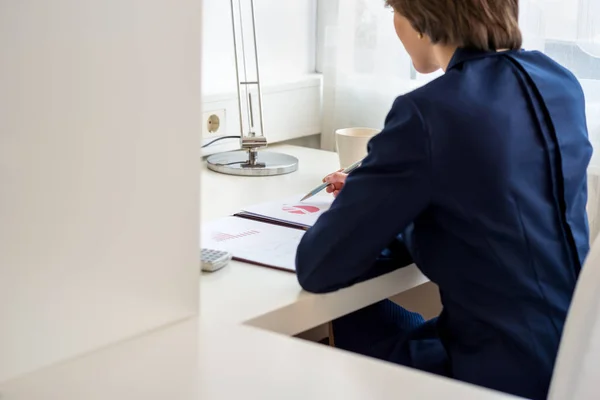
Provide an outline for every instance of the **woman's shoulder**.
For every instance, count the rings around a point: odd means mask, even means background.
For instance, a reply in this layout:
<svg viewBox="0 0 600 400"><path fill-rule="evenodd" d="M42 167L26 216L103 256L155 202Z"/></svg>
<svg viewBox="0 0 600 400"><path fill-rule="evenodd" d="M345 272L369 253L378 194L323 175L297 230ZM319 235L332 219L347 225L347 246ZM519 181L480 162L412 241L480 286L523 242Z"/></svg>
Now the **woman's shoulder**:
<svg viewBox="0 0 600 400"><path fill-rule="evenodd" d="M568 69L549 56L537 50L522 50L509 53L510 58L519 64L531 68L536 68L569 80L577 81L577 79L573 73Z"/></svg>
<svg viewBox="0 0 600 400"><path fill-rule="evenodd" d="M534 81L537 85L552 86L556 88L560 88L563 93L583 100L583 90L579 81L571 71L547 55L539 51L523 51L513 52L510 55L511 60L517 67Z"/></svg>
<svg viewBox="0 0 600 400"><path fill-rule="evenodd" d="M453 99L455 94L460 91L462 86L463 88L466 83L464 82L470 77L460 71L451 70L438 77L411 91L401 96L403 102L411 102L418 106L425 102L429 104L451 102Z"/></svg>
<svg viewBox="0 0 600 400"><path fill-rule="evenodd" d="M391 114L405 114L409 113L424 119L424 113L428 115L427 109L438 109L445 108L444 105L452 102L456 97L456 93L458 93L462 84L463 78L455 75L452 70L423 85L411 91L401 95L396 98L392 107Z"/></svg>
<svg viewBox="0 0 600 400"><path fill-rule="evenodd" d="M583 101L583 91L577 78L567 69L546 55L538 51L529 51L521 50L495 54L470 60L454 68L449 69L445 74L403 96L408 98L418 109L437 108L462 102L466 104L496 100L499 93L506 93L505 88L514 88L511 92L516 96L521 95L524 82L529 81L540 87L551 88L556 95L564 97L564 101Z"/></svg>

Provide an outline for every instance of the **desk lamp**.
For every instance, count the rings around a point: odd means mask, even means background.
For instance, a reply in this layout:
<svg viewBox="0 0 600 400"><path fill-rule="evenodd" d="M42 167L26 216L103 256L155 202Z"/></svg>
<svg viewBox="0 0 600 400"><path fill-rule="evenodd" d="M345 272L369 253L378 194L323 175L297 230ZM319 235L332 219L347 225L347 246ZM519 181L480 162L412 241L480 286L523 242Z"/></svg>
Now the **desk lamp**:
<svg viewBox="0 0 600 400"><path fill-rule="evenodd" d="M244 30L244 9L242 5L242 0L230 0L233 32L238 101L238 109L240 121L240 144L241 150L216 154L211 156L207 160L207 165L210 170L225 174L243 176L269 176L286 174L296 171L298 167L298 161L294 156L273 152L259 152L259 149L267 148L267 139L264 133L262 92L260 80L258 54L256 36L254 5L254 0L250 0L246 5L249 10L250 16L245 19L251 21L251 30ZM252 47L253 51L246 52L247 47ZM249 66L254 66L254 71L250 70Z"/></svg>

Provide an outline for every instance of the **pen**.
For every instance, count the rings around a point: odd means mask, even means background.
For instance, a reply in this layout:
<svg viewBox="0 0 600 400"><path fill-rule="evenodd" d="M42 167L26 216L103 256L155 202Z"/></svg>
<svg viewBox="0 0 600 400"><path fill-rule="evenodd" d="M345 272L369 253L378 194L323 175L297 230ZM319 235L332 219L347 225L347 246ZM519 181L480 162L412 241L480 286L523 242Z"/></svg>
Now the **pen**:
<svg viewBox="0 0 600 400"><path fill-rule="evenodd" d="M325 188L330 185L327 183L323 183L311 191L305 196L300 200L301 202L315 195L325 189ZM342 171L340 171L346 174L347 174L353 171L358 168L361 164L363 160L361 160L354 163Z"/></svg>

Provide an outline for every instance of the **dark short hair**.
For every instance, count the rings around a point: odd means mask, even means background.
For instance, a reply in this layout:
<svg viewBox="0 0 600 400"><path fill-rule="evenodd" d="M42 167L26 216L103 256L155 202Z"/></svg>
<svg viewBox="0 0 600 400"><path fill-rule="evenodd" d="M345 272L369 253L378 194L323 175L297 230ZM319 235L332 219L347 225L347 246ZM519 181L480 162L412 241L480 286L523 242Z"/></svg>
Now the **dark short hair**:
<svg viewBox="0 0 600 400"><path fill-rule="evenodd" d="M386 0L386 4L408 19L413 27L420 33L429 36L434 44L449 44L482 50L520 49L522 44L522 36L518 25L519 7L519 0Z"/></svg>

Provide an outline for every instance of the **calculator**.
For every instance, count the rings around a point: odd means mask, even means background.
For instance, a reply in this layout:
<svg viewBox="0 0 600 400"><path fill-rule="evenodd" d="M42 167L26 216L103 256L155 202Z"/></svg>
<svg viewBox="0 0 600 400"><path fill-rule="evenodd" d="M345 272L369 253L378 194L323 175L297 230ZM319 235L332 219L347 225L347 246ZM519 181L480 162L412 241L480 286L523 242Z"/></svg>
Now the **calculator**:
<svg viewBox="0 0 600 400"><path fill-rule="evenodd" d="M226 251L217 250L202 248L201 251L201 267L202 271L210 272L214 272L226 266L232 258L232 254Z"/></svg>

